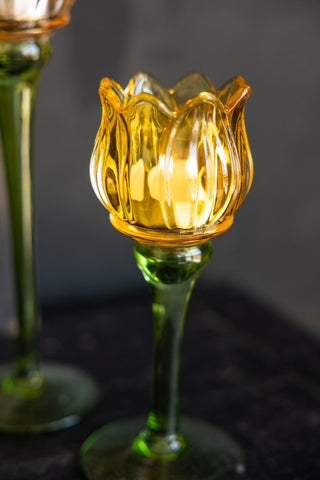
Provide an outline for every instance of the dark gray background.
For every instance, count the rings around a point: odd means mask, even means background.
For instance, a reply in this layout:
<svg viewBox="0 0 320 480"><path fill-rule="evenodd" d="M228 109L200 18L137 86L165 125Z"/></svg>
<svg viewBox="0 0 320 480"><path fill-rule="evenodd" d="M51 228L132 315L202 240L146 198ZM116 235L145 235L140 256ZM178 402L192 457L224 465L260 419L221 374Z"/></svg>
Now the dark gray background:
<svg viewBox="0 0 320 480"><path fill-rule="evenodd" d="M74 5L71 24L53 37L54 55L41 76L36 112L35 173L37 225L38 235L38 263L41 298L43 302L74 300L95 296L109 296L116 292L137 288L143 281L133 259L132 250L133 241L114 230L109 223L107 213L95 197L89 183L88 168L91 151L100 120L100 104L97 91L101 76L110 76L125 86L130 77L138 71L148 71L157 76L169 87L190 70L198 69L206 73L217 88L233 75L243 75L253 91L246 110L246 124L255 165L254 183L251 192L236 215L234 226L225 234L213 240L214 252L209 266L201 278L202 282L222 279L229 280L288 314L292 320L319 332L319 287L320 281L319 248L320 164L319 159L320 1L270 0L266 2L255 0L119 0L115 2L103 0L81 0ZM0 322L13 317L7 210L2 167L0 169Z"/></svg>

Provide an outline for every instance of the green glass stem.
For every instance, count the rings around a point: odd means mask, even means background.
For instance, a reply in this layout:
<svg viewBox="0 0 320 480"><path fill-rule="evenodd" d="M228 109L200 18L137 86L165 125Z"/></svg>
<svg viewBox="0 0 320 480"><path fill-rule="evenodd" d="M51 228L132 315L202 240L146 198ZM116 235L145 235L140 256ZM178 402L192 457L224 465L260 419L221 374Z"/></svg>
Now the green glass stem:
<svg viewBox="0 0 320 480"><path fill-rule="evenodd" d="M147 429L141 432L134 442L134 448L146 456L164 459L174 458L184 449L185 443L183 438L179 431L179 381L181 348L186 310L194 286L196 281L211 255L211 243L207 242L193 247L165 247L145 245L137 242L134 249L137 262L151 291L154 322L154 355L153 378L151 401L151 410L148 416Z"/></svg>
<svg viewBox="0 0 320 480"><path fill-rule="evenodd" d="M18 323L18 350L16 370L14 377L22 389L25 383L27 391L30 386L38 387L42 377L39 371L37 341L38 315L37 292L35 274L33 196L32 167L33 111L37 82L40 72L50 55L51 49L48 39L30 40L22 42L4 41L0 42L0 125L11 221L12 238Z"/></svg>
<svg viewBox="0 0 320 480"><path fill-rule="evenodd" d="M89 436L81 448L81 466L87 478L91 480L231 480L241 479L244 471L244 463L242 451L235 442L222 431L205 423L182 418L180 427L179 400L179 385L181 348L186 310L195 283L209 259L211 252L211 242L191 247L167 247L147 245L140 243L135 244L135 254L138 265L151 290L154 321L154 355L151 406L146 425L145 419L140 417L123 421L117 421L106 425Z"/></svg>

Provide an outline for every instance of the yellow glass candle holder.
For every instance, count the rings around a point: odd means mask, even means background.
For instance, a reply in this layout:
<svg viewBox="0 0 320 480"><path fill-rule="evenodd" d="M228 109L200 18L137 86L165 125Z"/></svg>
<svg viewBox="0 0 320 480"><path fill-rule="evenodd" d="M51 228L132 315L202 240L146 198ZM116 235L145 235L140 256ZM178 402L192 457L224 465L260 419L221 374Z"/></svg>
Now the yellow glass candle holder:
<svg viewBox="0 0 320 480"><path fill-rule="evenodd" d="M233 78L216 92L207 76L194 72L185 77L168 91L152 76L140 73L131 79L125 90L108 78L102 79L99 91L102 105L102 118L90 165L91 182L98 198L109 211L112 224L119 230L137 240L134 251L138 265L150 288L153 304L154 330L154 363L150 412L146 424L143 419L116 422L102 428L88 438L81 449L81 464L89 480L234 480L242 476L244 469L243 454L237 444L223 432L218 429L194 420L180 420L178 391L182 334L187 306L194 284L210 258L211 244L208 239L225 231L233 222L234 213L243 201L251 185L253 171L252 160L244 123L244 104L251 90L240 77Z"/></svg>

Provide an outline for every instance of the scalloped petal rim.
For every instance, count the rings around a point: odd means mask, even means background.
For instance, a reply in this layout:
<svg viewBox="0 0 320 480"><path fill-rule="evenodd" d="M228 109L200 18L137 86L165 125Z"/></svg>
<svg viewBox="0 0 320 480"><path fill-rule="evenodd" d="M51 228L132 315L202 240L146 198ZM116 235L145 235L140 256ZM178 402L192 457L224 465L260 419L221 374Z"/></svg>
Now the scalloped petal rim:
<svg viewBox="0 0 320 480"><path fill-rule="evenodd" d="M138 73L130 79L129 83L125 89L118 83L106 77L101 80L99 91L100 95L110 102L119 112L136 104L143 101L148 102L164 110L168 114L176 116L180 114L194 100L200 98L207 99L218 103L221 110L229 113L239 101L248 98L252 89L246 84L244 78L240 76L235 77L222 86L216 93L213 86L207 77L201 74L207 81L208 89L204 90L198 91L178 106L175 100L175 96L179 93L179 90L185 87L183 80L190 78L194 78L195 72L183 77L172 89L166 89L162 87L171 98L172 101L170 105L157 95L150 92L150 89L146 91L142 91L137 94L131 93L137 77L144 75L149 79L150 83L155 82L159 83L155 78L148 74ZM225 104L223 101L224 97L228 100ZM202 85L206 85L203 80Z"/></svg>

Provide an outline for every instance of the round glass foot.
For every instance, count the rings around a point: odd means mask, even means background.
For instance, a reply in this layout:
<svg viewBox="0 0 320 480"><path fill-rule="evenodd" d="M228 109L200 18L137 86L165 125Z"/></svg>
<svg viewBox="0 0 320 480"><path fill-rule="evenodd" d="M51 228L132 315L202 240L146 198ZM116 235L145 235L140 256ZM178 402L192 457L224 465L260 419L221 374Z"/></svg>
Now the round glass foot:
<svg viewBox="0 0 320 480"><path fill-rule="evenodd" d="M44 365L42 370L26 381L12 376L13 366L0 366L0 373L1 388L0 395L0 431L19 433L38 433L46 431L52 431L66 428L78 423L88 411L92 410L98 399L98 389L94 381L84 372L76 368L63 365Z"/></svg>
<svg viewBox="0 0 320 480"><path fill-rule="evenodd" d="M189 420L182 421L181 430L185 440L186 446L174 459L162 459L149 457L137 452L133 446L135 438L145 427L145 419L139 418L125 421L115 422L105 426L94 433L86 440L81 449L80 460L82 468L88 479L93 480L234 480L242 478L245 469L242 452L236 443L223 432L218 429L197 421Z"/></svg>

